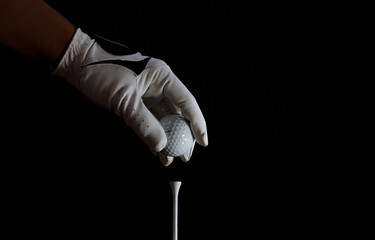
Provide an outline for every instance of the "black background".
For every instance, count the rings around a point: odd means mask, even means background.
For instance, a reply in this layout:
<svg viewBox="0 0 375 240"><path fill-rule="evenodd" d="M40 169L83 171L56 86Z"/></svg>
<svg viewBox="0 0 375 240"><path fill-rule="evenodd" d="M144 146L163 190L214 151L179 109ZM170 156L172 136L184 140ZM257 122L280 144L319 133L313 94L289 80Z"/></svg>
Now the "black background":
<svg viewBox="0 0 375 240"><path fill-rule="evenodd" d="M361 1L108 1L46 1L85 32L97 34L122 43L147 55L162 59L168 63L174 72L195 96L207 121L209 144L206 148L196 145L191 162L183 163L177 158L169 168L163 167L142 142L117 116L94 105L63 79L50 76L48 65L39 60L28 58L5 48L1 48L3 130L2 159L4 175L4 195L11 213L7 223L16 224L17 233L55 238L59 236L99 237L106 239L146 238L168 239L172 237L171 221L172 199L168 180L182 180L179 202L179 236L180 240L227 238L232 239L273 236L296 237L318 235L325 230L348 234L352 229L332 224L348 215L340 211L343 199L334 195L353 186L352 179L342 170L346 167L344 160L332 170L331 162L351 153L344 139L351 134L346 117L360 111L353 97L362 102L367 100L365 84L374 77L370 70L374 63L373 53L374 49L373 3ZM338 146L332 142L344 142Z"/></svg>

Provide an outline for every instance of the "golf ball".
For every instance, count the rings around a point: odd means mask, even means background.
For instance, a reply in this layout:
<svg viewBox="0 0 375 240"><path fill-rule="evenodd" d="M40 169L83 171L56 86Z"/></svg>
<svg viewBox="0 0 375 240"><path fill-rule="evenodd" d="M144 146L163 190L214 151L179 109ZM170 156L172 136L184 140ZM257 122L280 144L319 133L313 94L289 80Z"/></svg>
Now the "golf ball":
<svg viewBox="0 0 375 240"><path fill-rule="evenodd" d="M161 126L163 127L167 137L167 143L165 147L162 151L165 155L176 157L183 155L189 151L192 146L193 142L193 137L192 132L190 128L189 122L183 117L179 115L168 115L160 119Z"/></svg>

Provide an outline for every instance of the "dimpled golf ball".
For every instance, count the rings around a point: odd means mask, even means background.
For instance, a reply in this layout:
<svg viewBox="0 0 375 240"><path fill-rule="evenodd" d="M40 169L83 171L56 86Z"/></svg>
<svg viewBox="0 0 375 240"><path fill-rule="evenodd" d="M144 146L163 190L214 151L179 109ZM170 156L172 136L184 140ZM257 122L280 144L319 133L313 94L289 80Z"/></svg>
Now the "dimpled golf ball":
<svg viewBox="0 0 375 240"><path fill-rule="evenodd" d="M192 132L190 128L189 122L183 117L179 115L168 115L159 120L166 134L167 138L167 143L165 147L162 151L165 154L169 156L176 157L183 155L189 151L192 146L193 142L193 137Z"/></svg>

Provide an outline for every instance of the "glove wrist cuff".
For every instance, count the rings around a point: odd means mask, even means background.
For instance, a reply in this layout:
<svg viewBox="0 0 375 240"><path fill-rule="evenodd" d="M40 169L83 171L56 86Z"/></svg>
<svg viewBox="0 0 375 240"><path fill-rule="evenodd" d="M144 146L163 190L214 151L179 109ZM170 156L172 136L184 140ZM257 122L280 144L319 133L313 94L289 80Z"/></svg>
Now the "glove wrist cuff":
<svg viewBox="0 0 375 240"><path fill-rule="evenodd" d="M80 28L77 28L72 38L65 51L60 58L61 60L58 62L56 67L51 74L54 75L65 78L69 82L78 88L79 88L79 79L81 67L84 58L87 51L90 47L95 41L88 35L82 32Z"/></svg>

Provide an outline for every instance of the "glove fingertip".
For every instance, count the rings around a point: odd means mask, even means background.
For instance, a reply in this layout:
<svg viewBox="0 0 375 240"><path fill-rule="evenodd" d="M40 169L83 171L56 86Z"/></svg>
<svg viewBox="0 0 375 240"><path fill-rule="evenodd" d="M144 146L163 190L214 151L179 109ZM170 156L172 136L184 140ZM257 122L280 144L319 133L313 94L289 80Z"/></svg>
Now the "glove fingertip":
<svg viewBox="0 0 375 240"><path fill-rule="evenodd" d="M190 154L185 154L181 156L180 157L183 162L188 162L190 160L191 156Z"/></svg>
<svg viewBox="0 0 375 240"><path fill-rule="evenodd" d="M154 151L158 153L162 151L165 147L167 143L167 137L166 139L165 135L162 135L161 139L153 146L152 151Z"/></svg>
<svg viewBox="0 0 375 240"><path fill-rule="evenodd" d="M208 137L206 132L202 134L196 133L194 133L194 136L196 140L201 146L206 147L208 144Z"/></svg>
<svg viewBox="0 0 375 240"><path fill-rule="evenodd" d="M159 154L159 158L163 166L164 165L166 167L170 165L173 162L174 158L175 157L164 155L166 154L160 153Z"/></svg>
<svg viewBox="0 0 375 240"><path fill-rule="evenodd" d="M207 133L205 133L202 138L202 140L200 144L205 147L208 145L208 138Z"/></svg>

